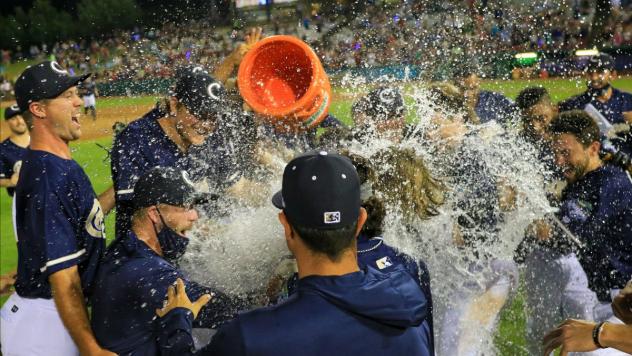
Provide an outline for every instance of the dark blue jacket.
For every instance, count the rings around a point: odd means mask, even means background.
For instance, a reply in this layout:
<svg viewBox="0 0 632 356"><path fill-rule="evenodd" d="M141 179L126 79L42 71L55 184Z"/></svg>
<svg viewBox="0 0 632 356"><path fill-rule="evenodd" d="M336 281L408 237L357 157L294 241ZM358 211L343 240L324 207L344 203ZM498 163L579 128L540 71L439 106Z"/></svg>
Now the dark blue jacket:
<svg viewBox="0 0 632 356"><path fill-rule="evenodd" d="M158 355L164 344L169 344L169 339L161 338L164 326L154 312L157 308L161 308L166 297L167 288L180 277L185 283L187 293L193 301L207 293L215 293L212 301L203 308L196 321L196 326L209 328L216 327L222 322L232 319L236 313L237 305L224 295L187 279L185 275L172 264L156 253L130 231L116 240L109 246L98 270L92 302L92 329L100 345L107 349L122 355Z"/></svg>
<svg viewBox="0 0 632 356"><path fill-rule="evenodd" d="M434 354L433 308L430 278L430 274L426 265L422 260L415 260L410 256L401 252L385 243L381 237L375 237L371 238L362 233L358 237L357 253L359 266L363 268L367 266L377 269L383 272L389 272L394 270L399 266L403 266L419 285L425 296L428 304L428 314L426 321L430 330L431 344L431 354Z"/></svg>
<svg viewBox="0 0 632 356"><path fill-rule="evenodd" d="M632 180L629 174L618 167L610 165L605 165L600 168L589 173L579 180L570 185L565 189L559 213L559 218L586 246L579 252L580 261L588 277L590 288L596 292L601 301L610 301L610 289L623 288L632 275Z"/></svg>
<svg viewBox="0 0 632 356"><path fill-rule="evenodd" d="M428 325L424 322L428 312L428 303L418 284L402 265L387 273L370 268L341 276L308 276L299 280L297 292L278 305L255 310L242 314L219 330L209 345L197 353L203 355L245 355L256 356L285 354L290 355L431 355L430 347L431 337ZM190 328L191 313L183 313L181 308L171 313L172 335ZM181 349L186 351L189 347L172 348L174 354L182 355Z"/></svg>
<svg viewBox="0 0 632 356"><path fill-rule="evenodd" d="M481 90L479 94L479 97L475 107L475 111L481 122L484 123L491 121L495 121L499 124L506 125L511 123L517 113L517 110L513 102L502 94L489 91Z"/></svg>

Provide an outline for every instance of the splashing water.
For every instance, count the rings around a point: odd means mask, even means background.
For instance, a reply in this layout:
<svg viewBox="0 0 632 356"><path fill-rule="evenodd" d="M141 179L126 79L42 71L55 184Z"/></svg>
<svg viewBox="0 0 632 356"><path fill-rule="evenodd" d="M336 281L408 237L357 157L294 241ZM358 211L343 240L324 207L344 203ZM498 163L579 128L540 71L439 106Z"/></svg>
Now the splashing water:
<svg viewBox="0 0 632 356"><path fill-rule="evenodd" d="M408 89L407 109L415 118L412 135L398 143L379 137L372 137L367 143L349 142L349 152L368 157L393 147L414 150L424 161L434 177L444 182L448 188L445 202L439 209L439 214L428 219L406 219L399 206L388 205L384 229L384 240L390 245L418 260L424 260L430 271L435 309L434 314L436 341L449 340L457 345L457 353L468 354L467 347L474 348L477 354L494 354L493 335L498 313L517 284L517 273L513 259L514 251L523 238L525 230L531 222L553 211L546 198L544 183L548 173L537 157L535 149L523 139L515 128L503 128L497 124L465 125L470 133L459 139L458 150L450 149L450 143L441 139L419 139L434 129L431 118L437 114L446 116L455 114L437 108L429 92L421 84ZM227 217L217 219L208 217L201 220L192 234L188 251L183 258L182 265L194 279L232 295L264 294L277 265L289 254L285 244L282 227L277 220L277 210L270 205L268 198L258 206L229 205ZM485 167L484 175L493 182L515 193L503 210L498 199L493 199L495 224L493 229L477 229L482 238L473 248L455 243L454 226L460 217L472 213L463 209L461 202L472 197L467 194L469 187L479 182L454 179L453 172L475 170L480 165ZM272 192L279 189L283 158L272 155L276 164L271 178L267 177L264 185ZM447 354L449 348L439 346L437 354ZM386 171L392 168L388 163L375 169ZM471 165L470 157L478 157L478 165ZM480 175L473 174L470 179L478 179Z"/></svg>

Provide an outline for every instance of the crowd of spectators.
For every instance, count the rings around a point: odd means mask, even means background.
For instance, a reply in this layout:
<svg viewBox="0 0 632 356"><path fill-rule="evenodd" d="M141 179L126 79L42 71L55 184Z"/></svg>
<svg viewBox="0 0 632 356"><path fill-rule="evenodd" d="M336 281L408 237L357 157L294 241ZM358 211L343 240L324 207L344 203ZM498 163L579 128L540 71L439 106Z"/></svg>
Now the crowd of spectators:
<svg viewBox="0 0 632 356"><path fill-rule="evenodd" d="M451 66L465 57L471 60L491 58L496 54L519 51L568 51L585 48L595 10L591 2L582 0L569 1L561 5L548 2L526 3L506 0L482 8L470 1L448 1L440 4L424 5L420 2L406 2L392 9L369 4L348 23L339 17L329 18L318 11L297 11L300 19L276 19L264 26L264 34L291 34L303 38L318 52L327 70L407 64L423 66ZM171 77L171 69L180 63L192 61L213 67L242 40L243 34L230 28L218 28L203 19L181 23L166 23L161 28L141 29L120 32L99 39L61 42L50 46L45 44L11 52L2 50L3 63L25 58L43 58L54 56L62 66L78 72L89 71L97 74L98 81ZM614 2L604 33L608 34L606 46L621 46L632 45L632 1Z"/></svg>

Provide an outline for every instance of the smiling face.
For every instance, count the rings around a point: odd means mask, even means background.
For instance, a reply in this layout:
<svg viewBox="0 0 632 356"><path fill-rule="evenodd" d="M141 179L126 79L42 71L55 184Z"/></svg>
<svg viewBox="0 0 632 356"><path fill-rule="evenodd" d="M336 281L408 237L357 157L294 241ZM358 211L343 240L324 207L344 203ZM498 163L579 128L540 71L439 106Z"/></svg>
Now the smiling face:
<svg viewBox="0 0 632 356"><path fill-rule="evenodd" d="M212 120L202 120L192 114L183 105L178 108L178 112L176 120L176 128L178 132L182 137L185 140L192 144L197 145L201 144L210 133L214 130L215 126Z"/></svg>
<svg viewBox="0 0 632 356"><path fill-rule="evenodd" d="M16 135L21 135L27 132L27 126L24 120L21 115L17 115L7 120L6 121L12 133Z"/></svg>
<svg viewBox="0 0 632 356"><path fill-rule="evenodd" d="M583 177L588 171L591 155L594 155L594 151L599 149L599 143L597 142L586 147L581 144L573 134L563 133L554 136L554 142L553 146L555 158L555 162L558 166L566 179L570 183L575 182Z"/></svg>
<svg viewBox="0 0 632 356"><path fill-rule="evenodd" d="M538 136L541 139L550 140L550 135L548 131L551 121L558 115L558 107L554 104L553 104L549 98L543 98L541 101L524 111L524 114L529 118L527 130L531 133Z"/></svg>
<svg viewBox="0 0 632 356"><path fill-rule="evenodd" d="M605 69L606 70L598 70L590 71L587 75L588 82L588 86L593 89L601 89L607 86L610 82L612 78L613 73L609 70Z"/></svg>
<svg viewBox="0 0 632 356"><path fill-rule="evenodd" d="M79 119L81 110L82 100L78 95L78 91L76 86L68 89L54 99L49 99L44 101L43 109L44 117L43 123L46 128L56 136L66 142L77 140L81 137L81 125Z"/></svg>

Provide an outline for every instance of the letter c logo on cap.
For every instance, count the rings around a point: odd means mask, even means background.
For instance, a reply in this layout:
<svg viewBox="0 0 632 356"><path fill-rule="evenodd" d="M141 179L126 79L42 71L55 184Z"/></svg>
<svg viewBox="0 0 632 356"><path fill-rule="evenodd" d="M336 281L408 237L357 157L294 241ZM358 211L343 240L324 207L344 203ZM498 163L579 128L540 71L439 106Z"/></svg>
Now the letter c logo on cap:
<svg viewBox="0 0 632 356"><path fill-rule="evenodd" d="M10 106L11 110L18 111L20 110L17 104L12 105L11 108Z"/></svg>
<svg viewBox="0 0 632 356"><path fill-rule="evenodd" d="M211 83L213 84L209 84L207 88L207 91L210 97L216 100L219 100L219 98L215 92L215 91L220 89L221 87L222 86L218 83Z"/></svg>
<svg viewBox="0 0 632 356"><path fill-rule="evenodd" d="M187 172L183 170L181 173L182 177L186 184L187 184L192 187L194 187L194 184L190 179L188 172Z"/></svg>
<svg viewBox="0 0 632 356"><path fill-rule="evenodd" d="M393 92L393 90L389 88L383 90L379 93L379 97L381 101L385 103L390 104L395 100Z"/></svg>
<svg viewBox="0 0 632 356"><path fill-rule="evenodd" d="M201 66L197 66L192 69L192 73L202 72L206 72L205 71Z"/></svg>
<svg viewBox="0 0 632 356"><path fill-rule="evenodd" d="M63 69L56 61L52 61L50 65L52 70L53 69L56 72L60 74L67 75L69 74L67 70Z"/></svg>

